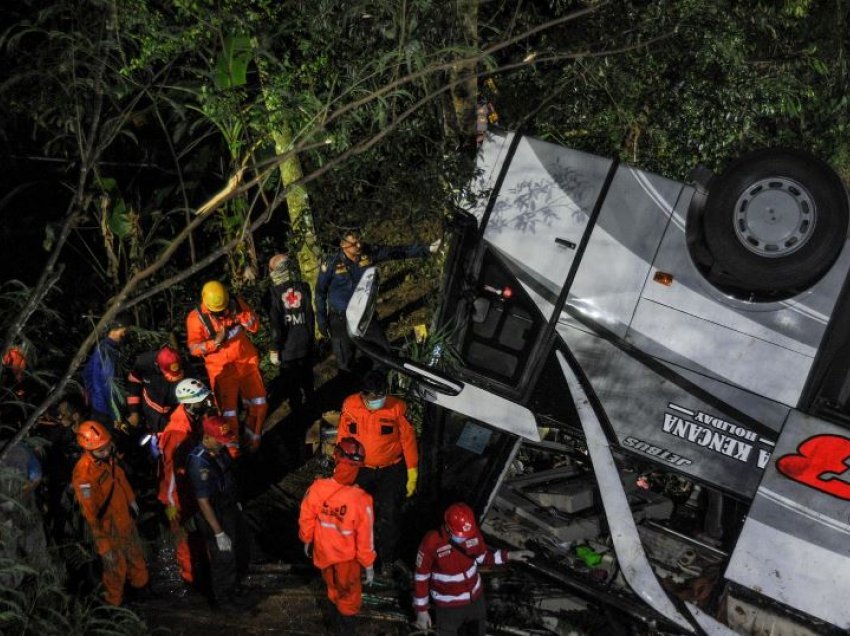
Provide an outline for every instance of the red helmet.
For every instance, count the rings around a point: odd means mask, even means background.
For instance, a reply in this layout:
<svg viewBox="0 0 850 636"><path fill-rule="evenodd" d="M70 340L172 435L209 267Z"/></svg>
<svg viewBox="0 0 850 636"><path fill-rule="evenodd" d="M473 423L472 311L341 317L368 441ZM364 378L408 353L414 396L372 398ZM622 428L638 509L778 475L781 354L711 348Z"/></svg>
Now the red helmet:
<svg viewBox="0 0 850 636"><path fill-rule="evenodd" d="M90 451L95 451L108 445L112 440L110 433L100 422L89 420L81 423L78 428L77 435L77 443L84 449Z"/></svg>
<svg viewBox="0 0 850 636"><path fill-rule="evenodd" d="M351 437L345 437L334 447L334 458L337 463L348 463L358 466L362 466L365 460L365 449L360 441Z"/></svg>
<svg viewBox="0 0 850 636"><path fill-rule="evenodd" d="M156 356L156 364L160 370L169 382L177 382L183 378L182 362L179 352L166 344L158 352Z"/></svg>
<svg viewBox="0 0 850 636"><path fill-rule="evenodd" d="M478 531L474 511L467 505L463 503L454 503L447 508L444 515L444 519L447 529L453 536L467 539L476 535Z"/></svg>
<svg viewBox="0 0 850 636"><path fill-rule="evenodd" d="M220 444L229 444L235 442L238 438L232 429L227 419L219 415L212 415L204 418L202 424L203 434L211 437Z"/></svg>

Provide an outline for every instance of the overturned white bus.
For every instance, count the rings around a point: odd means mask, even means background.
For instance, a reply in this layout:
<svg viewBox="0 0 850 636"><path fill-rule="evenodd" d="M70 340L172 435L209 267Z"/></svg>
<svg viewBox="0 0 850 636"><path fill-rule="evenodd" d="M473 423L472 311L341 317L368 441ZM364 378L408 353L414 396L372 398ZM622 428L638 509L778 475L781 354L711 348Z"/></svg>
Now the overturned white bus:
<svg viewBox="0 0 850 636"><path fill-rule="evenodd" d="M445 371L385 355L358 340L367 351L415 379L432 406L423 433L422 497L436 508L451 499L464 498L484 516L486 532L505 543L531 545L542 555L531 567L592 604L606 603L660 631L691 633L819 633L850 630L850 605L843 600L850 585L850 368L848 198L842 182L827 165L802 151L762 150L737 160L718 177L699 169L691 186L602 158L513 133L491 133L480 151L473 203L456 218L435 328L450 332L462 365ZM374 305L375 277L365 276L349 308L349 329L355 337L364 331Z"/></svg>

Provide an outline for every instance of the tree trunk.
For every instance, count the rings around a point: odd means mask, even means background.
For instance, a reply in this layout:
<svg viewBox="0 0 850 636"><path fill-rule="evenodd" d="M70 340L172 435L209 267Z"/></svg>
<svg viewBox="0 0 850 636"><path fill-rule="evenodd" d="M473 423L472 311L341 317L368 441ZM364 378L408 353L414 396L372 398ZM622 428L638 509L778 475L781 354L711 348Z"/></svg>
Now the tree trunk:
<svg viewBox="0 0 850 636"><path fill-rule="evenodd" d="M314 291L319 271L319 263L320 251L318 246L314 222L306 188L301 185L292 185L303 177L301 162L297 154L293 154L280 164L279 169L283 185L287 190L285 194L292 233L298 244L297 257L303 279L309 282ZM293 142L293 132L291 127L283 118L279 100L273 89L270 89L268 79L261 67L261 80L263 84L263 97L269 116L271 136L279 155L291 150Z"/></svg>
<svg viewBox="0 0 850 636"><path fill-rule="evenodd" d="M299 247L297 255L302 275L311 285L314 289L319 269L319 254L314 223L310 206L308 194L305 187L300 185L294 186L289 185L302 178L303 174L300 160L297 155L292 155L281 164L280 171L283 184L287 189L286 198L291 227L299 242ZM272 135L275 143L276 152L281 153L291 150L292 138L292 130L287 124L277 126Z"/></svg>
<svg viewBox="0 0 850 636"><path fill-rule="evenodd" d="M464 139L474 139L476 134L476 111L478 90L477 85L477 65L474 61L455 64L450 71L449 78L452 85L451 94L453 117L450 118L457 133ZM466 46L472 48L478 48L478 0L455 0L455 6L459 28Z"/></svg>

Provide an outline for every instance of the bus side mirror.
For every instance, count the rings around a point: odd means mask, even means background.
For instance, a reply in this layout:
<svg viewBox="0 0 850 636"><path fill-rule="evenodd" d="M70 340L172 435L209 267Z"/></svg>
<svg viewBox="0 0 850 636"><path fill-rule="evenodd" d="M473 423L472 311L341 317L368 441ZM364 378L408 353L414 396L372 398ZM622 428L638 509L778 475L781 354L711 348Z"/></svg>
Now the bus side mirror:
<svg viewBox="0 0 850 636"><path fill-rule="evenodd" d="M346 326L349 336L353 338L362 338L366 333L374 315L377 302L378 290L378 276L376 267L371 267L365 270L353 293L346 310Z"/></svg>

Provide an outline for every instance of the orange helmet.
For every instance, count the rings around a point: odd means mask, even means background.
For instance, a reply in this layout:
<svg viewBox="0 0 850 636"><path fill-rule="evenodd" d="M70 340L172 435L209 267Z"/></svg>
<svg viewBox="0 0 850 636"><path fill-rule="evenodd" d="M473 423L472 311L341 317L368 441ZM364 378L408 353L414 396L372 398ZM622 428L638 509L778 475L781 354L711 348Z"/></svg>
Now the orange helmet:
<svg viewBox="0 0 850 636"><path fill-rule="evenodd" d="M156 356L156 364L165 377L170 382L177 382L183 378L183 372L181 358L179 352L166 344L158 352Z"/></svg>
<svg viewBox="0 0 850 636"><path fill-rule="evenodd" d="M448 530L453 536L467 539L477 535L477 524L474 512L466 503L453 503L446 510L444 516L445 523Z"/></svg>
<svg viewBox="0 0 850 636"><path fill-rule="evenodd" d="M334 458L337 463L348 463L358 466L362 466L365 460L365 449L361 442L354 438L350 437L342 438L334 448Z"/></svg>
<svg viewBox="0 0 850 636"><path fill-rule="evenodd" d="M89 420L80 423L77 433L77 442L84 450L95 451L108 445L112 440L111 435L104 425L96 421Z"/></svg>

